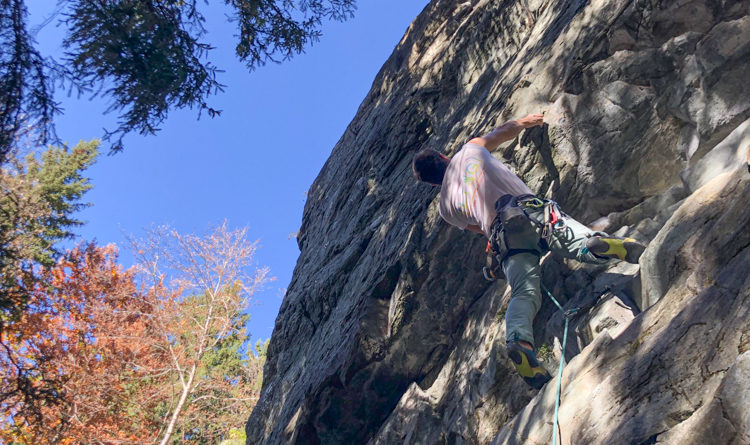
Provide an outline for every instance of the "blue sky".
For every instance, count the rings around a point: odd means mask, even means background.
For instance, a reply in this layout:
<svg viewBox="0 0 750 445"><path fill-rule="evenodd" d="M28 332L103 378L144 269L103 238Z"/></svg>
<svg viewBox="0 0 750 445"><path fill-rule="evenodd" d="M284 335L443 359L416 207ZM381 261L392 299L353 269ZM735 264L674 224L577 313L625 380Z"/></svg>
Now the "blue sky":
<svg viewBox="0 0 750 445"><path fill-rule="evenodd" d="M125 234L141 235L144 228L167 223L181 232L201 233L226 219L232 227L249 226L250 239L260 239L257 264L269 267L277 280L256 296L249 327L253 339L268 338L299 253L294 235L300 226L306 193L371 86L374 77L413 20L429 1L425 0L396 0L360 1L354 18L344 23L330 22L324 25L322 39L303 54L279 65L271 64L250 73L234 55L234 24L227 23L225 3L214 0L206 12L208 33L205 39L216 47L209 58L224 71L218 78L226 87L225 92L210 98L209 105L224 111L220 117L196 119L198 112L190 110L173 111L156 136L146 137L132 135L125 138L125 151L115 155L103 155L88 172L94 186L85 199L94 205L79 214L88 223L77 231L82 239L96 239L99 244L115 243L121 246L121 262L128 267L133 260L125 247ZM102 128L115 129L116 114L103 115L109 103L106 99L77 98L59 92L58 97L65 111L56 121L59 136L69 144L102 136ZM60 56L62 31L55 20L40 30L36 37L43 54ZM30 29L34 29L54 12L56 1L28 0Z"/></svg>

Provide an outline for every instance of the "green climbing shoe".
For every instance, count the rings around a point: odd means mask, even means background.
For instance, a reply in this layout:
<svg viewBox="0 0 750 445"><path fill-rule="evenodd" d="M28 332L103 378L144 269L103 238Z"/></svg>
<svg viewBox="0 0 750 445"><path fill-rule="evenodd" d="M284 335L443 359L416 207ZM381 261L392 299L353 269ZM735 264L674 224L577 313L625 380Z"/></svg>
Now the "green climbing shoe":
<svg viewBox="0 0 750 445"><path fill-rule="evenodd" d="M508 355L515 367L526 383L535 389L539 390L552 378L547 371L537 360L534 351L520 345L518 341L509 341L506 343Z"/></svg>
<svg viewBox="0 0 750 445"><path fill-rule="evenodd" d="M626 238L607 236L592 236L586 242L586 246L590 252L600 257L611 258L616 258L630 263L637 264L641 254L645 251L646 246L631 238Z"/></svg>

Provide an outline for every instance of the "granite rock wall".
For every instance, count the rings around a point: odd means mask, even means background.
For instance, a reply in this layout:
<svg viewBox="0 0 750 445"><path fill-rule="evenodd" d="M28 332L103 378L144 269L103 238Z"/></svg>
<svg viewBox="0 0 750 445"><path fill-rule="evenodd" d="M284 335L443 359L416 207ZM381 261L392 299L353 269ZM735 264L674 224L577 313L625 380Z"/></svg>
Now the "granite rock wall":
<svg viewBox="0 0 750 445"><path fill-rule="evenodd" d="M573 0L433 1L415 20L373 81L373 86L310 189L298 238L300 257L279 314L270 343L261 398L246 426L248 444L530 444L551 442L554 383L534 392L515 374L505 353L503 316L510 294L504 281L489 283L482 279L485 239L451 227L437 216L437 189L413 180L410 163L414 153L426 146L454 154L465 141L509 119L544 110L546 126L526 131L492 153L512 167L538 195L556 199L571 216L598 229L634 237L650 244L640 264L583 265L550 257L543 259L543 282L567 308L578 307L564 352L560 347L564 317L546 298L535 322L535 337L553 374L562 354L567 360L558 434L563 444L610 443L750 443L750 209L750 179L745 158L750 142L750 5L747 1Z"/></svg>

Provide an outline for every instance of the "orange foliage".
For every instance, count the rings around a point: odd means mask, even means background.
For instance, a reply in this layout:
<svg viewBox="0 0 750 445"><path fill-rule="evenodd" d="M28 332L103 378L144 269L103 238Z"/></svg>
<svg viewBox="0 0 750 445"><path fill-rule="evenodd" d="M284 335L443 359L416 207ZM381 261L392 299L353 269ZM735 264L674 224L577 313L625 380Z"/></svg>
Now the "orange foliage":
<svg viewBox="0 0 750 445"><path fill-rule="evenodd" d="M28 304L15 320L4 320L0 338L0 444L143 444L193 441L203 443L222 440L231 428L239 427L257 400L264 358L243 357L241 346L246 342L247 302L257 288L269 280L265 267L248 274L257 243L247 243L244 230L230 231L224 224L206 238L180 235L173 231L153 232L139 250L141 278L149 279L149 287L137 286L136 269L123 270L117 263L117 248L85 244L67 253L54 267L43 271L36 287L29 294ZM165 285L166 275L173 281Z"/></svg>
<svg viewBox="0 0 750 445"><path fill-rule="evenodd" d="M127 391L145 374L153 371L142 366L163 361L162 354L143 344L154 311L135 284L132 270L124 271L116 263L117 253L113 245L102 248L89 244L73 250L43 275L43 284L31 293L27 308L18 320L5 324L0 351L0 373L2 377L0 407L4 421L0 426L0 441L7 443L40 444L107 443L148 443L159 430L159 421L144 415L147 405L135 406Z"/></svg>

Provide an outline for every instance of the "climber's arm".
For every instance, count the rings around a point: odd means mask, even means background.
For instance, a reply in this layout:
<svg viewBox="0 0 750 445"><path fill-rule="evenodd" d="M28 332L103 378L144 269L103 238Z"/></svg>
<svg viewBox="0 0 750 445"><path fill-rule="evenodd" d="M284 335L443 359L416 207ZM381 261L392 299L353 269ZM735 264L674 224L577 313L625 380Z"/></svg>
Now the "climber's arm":
<svg viewBox="0 0 750 445"><path fill-rule="evenodd" d="M481 137L473 138L468 142L480 145L491 151L498 147L501 143L512 140L520 134L523 129L529 128L543 124L543 114L532 114L519 119L506 122L495 128L485 135Z"/></svg>

